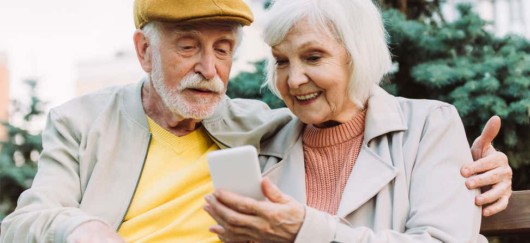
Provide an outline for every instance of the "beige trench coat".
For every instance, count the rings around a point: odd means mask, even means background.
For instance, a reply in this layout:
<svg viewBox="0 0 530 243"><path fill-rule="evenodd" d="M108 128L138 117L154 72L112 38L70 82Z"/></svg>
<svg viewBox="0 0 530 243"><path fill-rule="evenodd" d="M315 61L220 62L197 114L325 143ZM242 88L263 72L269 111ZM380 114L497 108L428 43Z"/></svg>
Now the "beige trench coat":
<svg viewBox="0 0 530 243"><path fill-rule="evenodd" d="M455 108L448 104L436 101L406 99L392 96L378 87L368 101L364 139L360 154L355 164L343 193L337 215L333 216L311 208L306 208L306 217L295 242L474 242L486 240L479 234L481 218L481 208L474 205L475 190L468 190L459 171L464 164L473 162L462 123ZM301 136L304 126L299 120L293 120L271 141L262 148L262 153L278 156L279 161L273 161L274 156L261 160L265 175L278 185L280 189L302 203L306 203L305 174ZM279 155L287 146L288 150L283 155Z"/></svg>

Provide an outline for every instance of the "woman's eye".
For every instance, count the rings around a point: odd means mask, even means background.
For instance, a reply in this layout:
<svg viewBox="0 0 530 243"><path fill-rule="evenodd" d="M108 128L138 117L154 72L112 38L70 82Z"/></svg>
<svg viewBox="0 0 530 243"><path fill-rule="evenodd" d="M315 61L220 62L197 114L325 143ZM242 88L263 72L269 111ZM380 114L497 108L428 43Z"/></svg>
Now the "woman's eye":
<svg viewBox="0 0 530 243"><path fill-rule="evenodd" d="M276 65L278 68L285 67L288 63L288 61L286 60L280 59L276 59Z"/></svg>
<svg viewBox="0 0 530 243"><path fill-rule="evenodd" d="M322 58L319 56L309 56L308 58L307 56L307 60L310 62L316 62L320 60Z"/></svg>

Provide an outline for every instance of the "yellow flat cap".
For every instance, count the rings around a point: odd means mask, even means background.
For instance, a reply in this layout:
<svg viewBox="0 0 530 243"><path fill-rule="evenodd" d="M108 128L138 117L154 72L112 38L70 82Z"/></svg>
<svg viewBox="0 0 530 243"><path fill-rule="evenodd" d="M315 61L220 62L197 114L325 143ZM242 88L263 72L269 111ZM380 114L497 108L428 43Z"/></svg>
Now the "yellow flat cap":
<svg viewBox="0 0 530 243"><path fill-rule="evenodd" d="M135 26L139 29L149 22L153 21L170 22L179 22L194 21L209 20L232 21L237 22L243 25L250 25L253 21L253 16L250 9L243 0L135 0L134 5L134 14Z"/></svg>

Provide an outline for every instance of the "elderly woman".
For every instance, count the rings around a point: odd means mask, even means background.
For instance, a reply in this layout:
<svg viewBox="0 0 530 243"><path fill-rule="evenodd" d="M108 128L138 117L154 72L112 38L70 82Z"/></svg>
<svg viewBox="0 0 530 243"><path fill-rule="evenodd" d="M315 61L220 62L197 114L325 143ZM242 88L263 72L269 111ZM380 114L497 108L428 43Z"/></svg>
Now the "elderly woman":
<svg viewBox="0 0 530 243"><path fill-rule="evenodd" d="M390 95L377 85L390 68L391 60L380 13L370 0L278 0L270 11L270 21L265 29L265 41L271 46L274 59L270 66L268 84L285 102L287 106L298 118L285 127L270 144L287 150L282 160L274 164L264 161L265 177L262 190L269 200L260 202L228 192L219 190L207 198L205 209L219 224L209 229L226 242L258 241L271 242L474 242L484 239L479 235L481 209L473 203L477 190L468 190L459 172L461 167L472 160L462 123L455 108L451 105L436 101L407 99Z"/></svg>

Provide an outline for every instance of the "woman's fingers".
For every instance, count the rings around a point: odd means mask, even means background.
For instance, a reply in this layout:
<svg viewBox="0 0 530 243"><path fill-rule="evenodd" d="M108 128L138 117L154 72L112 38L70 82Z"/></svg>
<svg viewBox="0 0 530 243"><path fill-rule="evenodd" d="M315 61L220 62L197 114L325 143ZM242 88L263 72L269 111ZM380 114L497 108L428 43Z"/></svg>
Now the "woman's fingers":
<svg viewBox="0 0 530 243"><path fill-rule="evenodd" d="M238 212L233 210L217 200L217 198L211 195L209 195L205 198L208 203L209 207L205 207L205 211L206 209L208 213L210 209L215 216L214 219L219 220L233 226L247 226L253 223L252 217L248 215L242 214Z"/></svg>
<svg viewBox="0 0 530 243"><path fill-rule="evenodd" d="M216 190L213 194L215 198L227 207L238 212L249 215L256 215L259 208L258 201L248 197L241 196L237 194L228 191L222 190Z"/></svg>
<svg viewBox="0 0 530 243"><path fill-rule="evenodd" d="M264 194L271 202L283 204L288 204L291 199L290 197L282 193L277 186L274 185L268 178L264 178L262 182L262 189Z"/></svg>

